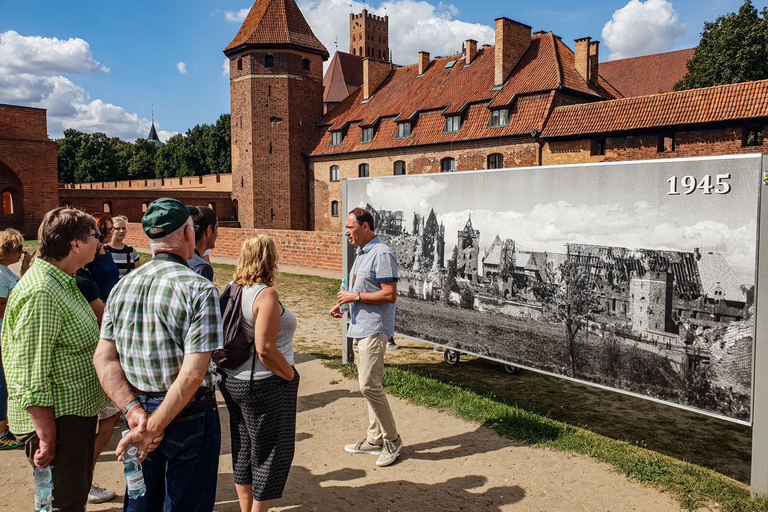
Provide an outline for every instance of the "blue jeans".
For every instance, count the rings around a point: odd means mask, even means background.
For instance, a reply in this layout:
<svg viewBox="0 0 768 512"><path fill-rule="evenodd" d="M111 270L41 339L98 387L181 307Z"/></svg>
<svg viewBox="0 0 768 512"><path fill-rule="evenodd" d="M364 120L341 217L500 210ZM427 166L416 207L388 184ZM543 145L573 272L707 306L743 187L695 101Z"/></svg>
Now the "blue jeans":
<svg viewBox="0 0 768 512"><path fill-rule="evenodd" d="M142 464L146 491L145 497L130 499L125 495L124 512L212 512L215 501L221 439L219 415L214 392L210 392L190 402L165 430L165 435L158 448L151 452ZM162 402L163 398L138 397L147 412L152 414Z"/></svg>

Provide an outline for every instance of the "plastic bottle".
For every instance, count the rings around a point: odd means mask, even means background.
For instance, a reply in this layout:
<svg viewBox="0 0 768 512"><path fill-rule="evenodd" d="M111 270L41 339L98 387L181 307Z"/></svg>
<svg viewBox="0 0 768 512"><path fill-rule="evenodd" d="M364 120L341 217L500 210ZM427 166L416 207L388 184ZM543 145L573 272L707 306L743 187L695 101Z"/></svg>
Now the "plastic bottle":
<svg viewBox="0 0 768 512"><path fill-rule="evenodd" d="M347 291L348 291L347 282L346 278L342 278L340 288L340 292ZM345 303L341 305L339 310L342 314L347 312L349 308L349 303Z"/></svg>
<svg viewBox="0 0 768 512"><path fill-rule="evenodd" d="M34 469L35 488L34 492L35 500L35 512L52 512L53 508L53 498L52 491L53 491L51 466L50 465L44 468L36 467Z"/></svg>
<svg viewBox="0 0 768 512"><path fill-rule="evenodd" d="M124 472L127 485L127 494L130 499L136 499L146 494L146 489L141 462L138 462L139 454L139 449L135 445L130 444L123 455ZM124 430L121 437L125 437L131 430Z"/></svg>

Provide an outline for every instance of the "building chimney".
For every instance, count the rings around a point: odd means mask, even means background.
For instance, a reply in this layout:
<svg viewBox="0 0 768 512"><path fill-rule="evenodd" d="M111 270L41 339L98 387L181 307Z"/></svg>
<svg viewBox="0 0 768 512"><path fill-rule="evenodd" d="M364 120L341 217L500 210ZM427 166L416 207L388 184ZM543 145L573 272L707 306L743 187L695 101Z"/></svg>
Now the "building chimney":
<svg viewBox="0 0 768 512"><path fill-rule="evenodd" d="M465 43L465 65L469 65L475 57L477 53L477 40L468 39Z"/></svg>
<svg viewBox="0 0 768 512"><path fill-rule="evenodd" d="M597 86L598 80L598 59L599 41L592 41L589 46L589 83Z"/></svg>
<svg viewBox="0 0 768 512"><path fill-rule="evenodd" d="M364 100L369 99L375 91L388 76L392 68L391 63L379 61L371 58L365 58L363 61L363 92Z"/></svg>
<svg viewBox="0 0 768 512"><path fill-rule="evenodd" d="M511 20L507 18L502 17L495 20L495 85L502 85L527 49L530 44L531 36L531 27Z"/></svg>
<svg viewBox="0 0 768 512"><path fill-rule="evenodd" d="M589 36L583 38L575 39L575 69L587 84L591 84L597 80L597 46L599 42L594 42L594 49ZM594 50L594 59L592 54ZM594 60L594 64L591 62Z"/></svg>
<svg viewBox="0 0 768 512"><path fill-rule="evenodd" d="M423 75L426 70L429 66L430 62L430 55L428 52L420 51L418 55L418 66L419 75Z"/></svg>

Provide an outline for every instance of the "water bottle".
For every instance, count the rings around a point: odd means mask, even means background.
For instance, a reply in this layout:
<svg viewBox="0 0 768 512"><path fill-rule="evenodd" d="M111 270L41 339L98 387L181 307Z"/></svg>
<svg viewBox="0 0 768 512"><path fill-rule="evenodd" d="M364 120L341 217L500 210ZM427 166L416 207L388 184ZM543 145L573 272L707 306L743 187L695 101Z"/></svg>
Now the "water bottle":
<svg viewBox="0 0 768 512"><path fill-rule="evenodd" d="M342 278L340 288L340 292L347 291L348 291L347 282L346 278ZM347 312L349 308L349 304L347 303L343 303L345 304L341 304L339 311L343 314Z"/></svg>
<svg viewBox="0 0 768 512"><path fill-rule="evenodd" d="M44 468L36 467L34 469L35 488L34 492L35 500L35 512L52 512L53 508L52 504L53 500L52 489L53 491L52 480L52 474L51 467L50 465Z"/></svg>
<svg viewBox="0 0 768 512"><path fill-rule="evenodd" d="M139 454L139 448L130 443L126 449L123 455L124 472L127 485L127 494L130 499L136 499L145 495L146 491L142 467L141 463L138 462ZM125 437L131 430L124 430L121 437Z"/></svg>

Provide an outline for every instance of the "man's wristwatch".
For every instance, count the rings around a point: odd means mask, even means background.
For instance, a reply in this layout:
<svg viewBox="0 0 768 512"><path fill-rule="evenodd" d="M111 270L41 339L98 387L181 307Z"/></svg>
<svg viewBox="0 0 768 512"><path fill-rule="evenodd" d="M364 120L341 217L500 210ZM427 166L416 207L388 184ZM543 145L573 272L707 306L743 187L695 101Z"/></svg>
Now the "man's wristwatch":
<svg viewBox="0 0 768 512"><path fill-rule="evenodd" d="M140 402L136 399L132 401L121 410L122 414L125 415L135 406L140 404Z"/></svg>
<svg viewBox="0 0 768 512"><path fill-rule="evenodd" d="M360 301L361 299L360 293L356 293L354 299L356 301Z"/></svg>

